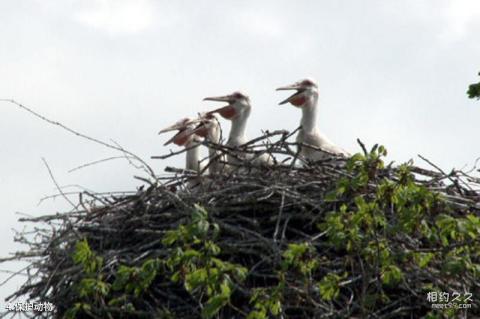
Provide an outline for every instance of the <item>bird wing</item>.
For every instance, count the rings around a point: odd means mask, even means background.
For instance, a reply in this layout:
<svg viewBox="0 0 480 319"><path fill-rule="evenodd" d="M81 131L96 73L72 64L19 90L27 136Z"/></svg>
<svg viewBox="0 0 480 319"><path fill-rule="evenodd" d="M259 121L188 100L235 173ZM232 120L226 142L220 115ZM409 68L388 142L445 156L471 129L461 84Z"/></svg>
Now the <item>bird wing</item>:
<svg viewBox="0 0 480 319"><path fill-rule="evenodd" d="M297 137L297 142L299 142L319 148L329 153L346 156L350 156L349 152L338 146L333 143L330 139L320 132L316 131L311 133L307 133L302 131L303 132L299 132L299 137ZM316 160L318 156L312 156L313 154L308 153L320 153L312 149L308 150L306 149L304 150L306 157L314 157Z"/></svg>

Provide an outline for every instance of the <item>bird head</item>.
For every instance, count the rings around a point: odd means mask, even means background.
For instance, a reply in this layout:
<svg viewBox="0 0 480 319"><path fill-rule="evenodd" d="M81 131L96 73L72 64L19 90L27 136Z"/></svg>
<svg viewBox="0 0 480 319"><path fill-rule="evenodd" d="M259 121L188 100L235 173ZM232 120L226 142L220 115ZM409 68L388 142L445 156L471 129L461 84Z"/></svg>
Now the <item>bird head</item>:
<svg viewBox="0 0 480 319"><path fill-rule="evenodd" d="M192 130L191 134L195 134L199 136L207 139L212 142L216 143L220 143L221 133L221 129L220 124L217 118L214 114L205 113L199 114L198 125Z"/></svg>
<svg viewBox="0 0 480 319"><path fill-rule="evenodd" d="M164 144L165 146L169 144L173 143L179 146L184 146L194 139L197 135L192 133L196 125L199 121L199 119L183 118L174 124L163 129L158 133L161 134L172 131L179 131L175 135Z"/></svg>
<svg viewBox="0 0 480 319"><path fill-rule="evenodd" d="M315 97L318 97L318 87L315 81L312 79L307 78L286 86L280 87L276 89L277 91L284 90L295 90L296 92L292 95L286 99L279 103L279 105L289 103L297 107L304 107L308 101Z"/></svg>
<svg viewBox="0 0 480 319"><path fill-rule="evenodd" d="M227 105L209 112L206 114L211 114L218 113L224 118L229 120L233 120L238 117L249 112L251 108L250 101L249 97L245 94L241 92L236 91L231 94L223 96L211 97L204 98L204 101L216 101L229 103Z"/></svg>

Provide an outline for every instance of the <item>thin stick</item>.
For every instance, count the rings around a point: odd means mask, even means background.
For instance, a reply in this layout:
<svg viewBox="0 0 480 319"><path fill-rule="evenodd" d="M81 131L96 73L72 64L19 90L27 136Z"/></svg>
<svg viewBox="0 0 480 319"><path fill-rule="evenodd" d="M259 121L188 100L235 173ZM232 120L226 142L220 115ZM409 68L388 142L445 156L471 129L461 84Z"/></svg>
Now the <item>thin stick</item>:
<svg viewBox="0 0 480 319"><path fill-rule="evenodd" d="M77 207L66 195L62 190L58 183L57 182L45 158L42 158L42 160L48 171L51 178L57 189L64 199L69 203L70 203L73 209L76 209Z"/></svg>
<svg viewBox="0 0 480 319"><path fill-rule="evenodd" d="M78 170L91 166L101 163L117 159L125 159L125 156L112 156L114 157L110 157L94 161L87 163L81 165L76 167L69 170L68 173L71 173L77 170Z"/></svg>
<svg viewBox="0 0 480 319"><path fill-rule="evenodd" d="M121 147L110 144L95 138L89 136L72 129L57 121L52 120L44 116L30 108L18 102L13 99L0 99L0 102L5 102L13 104L33 115L38 118L48 123L61 128L65 130L70 133L82 138L101 145L111 149L125 153L131 156L141 163L152 178L156 178L153 169L151 169L147 163L138 156L131 152Z"/></svg>

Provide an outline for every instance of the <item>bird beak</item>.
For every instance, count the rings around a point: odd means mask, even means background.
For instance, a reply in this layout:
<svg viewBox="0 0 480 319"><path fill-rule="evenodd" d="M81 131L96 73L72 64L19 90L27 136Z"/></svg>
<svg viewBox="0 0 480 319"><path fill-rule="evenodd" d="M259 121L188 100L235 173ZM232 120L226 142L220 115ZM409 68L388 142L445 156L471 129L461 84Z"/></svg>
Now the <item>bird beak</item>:
<svg viewBox="0 0 480 319"><path fill-rule="evenodd" d="M295 83L290 85L280 87L276 89L276 91L287 90L297 90L301 89L301 86L299 84Z"/></svg>
<svg viewBox="0 0 480 319"><path fill-rule="evenodd" d="M280 87L276 89L276 91L289 90L298 90L295 93L286 99L280 102L279 105L282 105L293 101L298 98L298 96L305 90L297 83L296 83L289 85Z"/></svg>
<svg viewBox="0 0 480 319"><path fill-rule="evenodd" d="M227 105L227 106L216 109L207 113L208 115L216 113L220 114L223 118L228 119L232 119L236 114L237 113L234 107L230 105Z"/></svg>
<svg viewBox="0 0 480 319"><path fill-rule="evenodd" d="M171 138L164 143L163 145L166 146L170 144L175 141L175 140L181 132L182 131L180 131Z"/></svg>
<svg viewBox="0 0 480 319"><path fill-rule="evenodd" d="M173 125L168 127L161 130L160 130L158 134L162 134L168 132L180 129L182 128L178 125L176 124Z"/></svg>
<svg viewBox="0 0 480 319"><path fill-rule="evenodd" d="M199 119L195 119L180 123L176 123L159 131L158 135L159 134L162 134L168 132L176 130L185 130L188 126L199 122L201 120Z"/></svg>
<svg viewBox="0 0 480 319"><path fill-rule="evenodd" d="M231 95L225 95L227 96L209 97L202 99L205 101L216 101L225 102L229 103L229 104L223 107L214 110L206 113L208 114L206 115L212 115L210 114L218 113L223 117L226 119L232 119L237 113L236 109L231 104L235 102Z"/></svg>
<svg viewBox="0 0 480 319"><path fill-rule="evenodd" d="M172 143L181 146L185 144L189 141L191 135L193 135L189 133L192 131L191 126L201 121L203 119L185 119L178 122L170 126L160 130L159 134L177 130L179 131L176 134L166 142L165 141L164 146L168 145Z"/></svg>
<svg viewBox="0 0 480 319"><path fill-rule="evenodd" d="M183 129L176 134L170 139L166 142L165 141L164 146L166 146L172 143L173 143L179 146L185 145L190 138L192 130L187 129Z"/></svg>
<svg viewBox="0 0 480 319"><path fill-rule="evenodd" d="M227 96L208 97L207 97L202 100L207 101L215 101L231 103L232 101L232 97L229 95L225 95Z"/></svg>
<svg viewBox="0 0 480 319"><path fill-rule="evenodd" d="M191 131L190 135L196 134L197 135L204 138L207 137L208 133L208 130L205 124L203 122L199 124L195 129Z"/></svg>

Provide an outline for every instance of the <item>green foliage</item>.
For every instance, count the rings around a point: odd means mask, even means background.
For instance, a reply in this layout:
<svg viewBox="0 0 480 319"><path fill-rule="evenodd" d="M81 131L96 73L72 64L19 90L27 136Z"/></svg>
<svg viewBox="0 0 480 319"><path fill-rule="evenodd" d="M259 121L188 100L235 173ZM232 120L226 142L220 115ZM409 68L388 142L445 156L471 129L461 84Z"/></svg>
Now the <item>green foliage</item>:
<svg viewBox="0 0 480 319"><path fill-rule="evenodd" d="M134 297L138 297L149 288L156 276L161 266L161 261L158 259L148 259L143 263L141 267L129 267L122 265L118 269L116 278L112 286L113 290L118 291L123 291L129 294L133 293Z"/></svg>
<svg viewBox="0 0 480 319"><path fill-rule="evenodd" d="M175 282L182 282L186 290L193 296L198 298L203 305L202 317L210 318L216 315L224 306L228 304L236 284L244 281L247 274L247 268L229 262L223 261L218 257L222 250L213 240L219 236L219 226L209 221L208 214L205 209L197 205L192 214L192 222L187 225L182 225L175 229L167 232L162 242L171 248L171 254L166 260L166 265L172 274L171 279Z"/></svg>
<svg viewBox="0 0 480 319"><path fill-rule="evenodd" d="M96 295L104 297L104 296L108 295L110 289L110 285L109 284L102 281L97 278L85 278L80 281L80 285L78 287L79 296L81 297L85 297L94 296Z"/></svg>
<svg viewBox="0 0 480 319"><path fill-rule="evenodd" d="M91 275L99 271L102 267L103 263L103 259L95 255L92 251L86 239L84 239L78 242L77 242L73 256L73 260L75 264L83 265L83 271L87 274Z"/></svg>
<svg viewBox="0 0 480 319"><path fill-rule="evenodd" d="M210 223L208 219L208 213L203 207L196 205L192 213L192 222L187 225L181 225L176 229L168 231L163 239L163 243L168 246L170 246L178 242L197 244L201 243L201 241L210 237L213 239L217 238L219 233L219 229L218 225L214 223Z"/></svg>
<svg viewBox="0 0 480 319"><path fill-rule="evenodd" d="M435 254L430 252L425 253L419 252L415 252L413 253L414 261L420 268L424 268L428 266L429 262L435 257Z"/></svg>
<svg viewBox="0 0 480 319"><path fill-rule="evenodd" d="M65 313L65 318L75 318L83 313L94 316L99 305L109 304L107 305L120 308L126 313L136 311L130 299L139 297L147 290L152 283L162 265L160 259L148 259L139 267L129 267L121 264L116 272L116 276L112 284L104 280L102 272L103 259L95 254L91 249L87 241L85 239L76 243L75 250L72 256L74 263L82 266L82 275L78 282L74 283L73 291L76 291L78 301L69 309Z"/></svg>
<svg viewBox="0 0 480 319"><path fill-rule="evenodd" d="M388 239L400 232L408 234L420 232L428 239L435 239L436 231L428 218L442 203L440 196L428 190L425 186L416 184L409 168L409 164L400 165L396 172L397 183L386 177L380 178L378 172L385 167L382 157L386 155L386 150L381 146L374 146L371 151L364 154L355 154L347 163L348 170L352 174L351 178L342 178L338 183L335 191L330 193L328 200L341 202L340 209L327 213L325 221L318 226L326 232L329 240L337 249L345 249L350 252L361 249L367 260L375 259L386 265L391 262L388 244ZM373 197L368 197L358 191L370 187L369 183L375 179L377 186ZM449 227L447 233L444 227L448 222L439 220L437 226L441 231L440 236L448 241L447 237L453 234ZM396 216L388 216L392 212Z"/></svg>
<svg viewBox="0 0 480 319"><path fill-rule="evenodd" d="M191 223L179 227L166 233L162 241L164 245L170 248L170 255L163 261L157 258L146 259L140 267L121 265L119 266L112 284L104 281L102 275L103 260L94 253L86 240L79 241L76 246L72 257L75 263L82 266L82 277L74 286L79 301L71 308L66 313L67 318L74 318L81 313L93 313L97 304L101 302L116 307L120 307L127 313L135 310L131 301L142 296L160 274L167 276L174 282L182 282L186 290L203 303L202 314L203 318L210 318L216 315L223 307L229 303L236 284L244 281L248 273L246 268L220 259L221 248L213 241L220 234L218 225L209 221L207 210L197 205L192 213Z"/></svg>
<svg viewBox="0 0 480 319"><path fill-rule="evenodd" d="M299 271L301 275L306 276L311 275L312 271L316 269L318 265L318 260L314 258L315 254L315 248L308 243L300 243L302 244L290 243L288 247L284 252L282 256L282 270L286 271L291 268L293 268Z"/></svg>
<svg viewBox="0 0 480 319"><path fill-rule="evenodd" d="M82 266L82 275L79 281L73 284L73 291L75 291L78 297L79 302L76 302L73 307L67 310L65 314L65 318L75 318L81 313L92 314L92 308L102 303L111 290L111 285L103 280L103 276L101 272L103 265L103 259L95 254L91 249L86 239L77 242L75 248L72 258L75 264Z"/></svg>
<svg viewBox="0 0 480 319"><path fill-rule="evenodd" d="M479 83L471 84L468 89L467 93L468 97L472 99L477 98L475 99L480 99L480 81ZM479 74L477 75L480 75L480 71Z"/></svg>
<svg viewBox="0 0 480 319"><path fill-rule="evenodd" d="M403 274L401 270L398 266L391 264L387 264L387 265L381 267L381 275L382 281L385 285L390 286L398 284L402 279L403 278Z"/></svg>
<svg viewBox="0 0 480 319"><path fill-rule="evenodd" d="M323 278L319 283L319 289L322 299L326 300L330 300L334 299L338 296L340 289L339 284L342 278L345 278L334 273L330 273L323 277Z"/></svg>
<svg viewBox="0 0 480 319"><path fill-rule="evenodd" d="M275 286L267 288L255 288L250 299L250 304L253 305L253 309L247 316L248 319L261 319L275 317L279 316L283 312L282 303L286 288L289 284L287 274L291 273L296 280L308 288L312 280L312 275L319 265L319 260L318 255L314 247L309 242L293 243L288 244L287 248L283 251L280 265L281 267L277 275L279 283Z"/></svg>
<svg viewBox="0 0 480 319"><path fill-rule="evenodd" d="M453 276L469 272L472 277L478 278L480 271L480 264L471 261L474 256L478 259L479 244L477 240L480 234L480 218L472 214L456 217L440 195L430 190L425 186L416 182L411 171L411 163L400 165L395 171L395 179L388 176L382 176L382 171L385 166L383 159L387 151L381 146L374 146L370 151L363 154L356 154L347 161L347 168L351 176L342 178L338 181L335 189L326 195L325 202L335 204L336 209L327 213L323 222L317 226L326 233L328 243L340 253L345 252L350 256L361 259L363 265L362 276L368 278L380 278L383 286L376 294L370 294L363 299L363 306L368 308L383 298L383 289L402 285L405 275L404 271L408 271L413 267L424 269L431 266L434 261L443 274ZM335 274L327 274L319 284L321 297L326 300L334 299L339 293L339 277ZM398 246L398 241L407 236L438 248L423 252L407 249L408 245Z"/></svg>
<svg viewBox="0 0 480 319"><path fill-rule="evenodd" d="M91 307L89 304L85 303L82 303L78 302L80 303L75 303L74 306L69 309L65 312L64 317L66 319L72 319L77 318L77 316L81 313L91 314Z"/></svg>
<svg viewBox="0 0 480 319"><path fill-rule="evenodd" d="M271 288L258 288L253 290L253 293L250 299L250 302L253 306L253 310L248 314L247 319L264 319L269 318L272 316L276 317L280 315L282 311L282 302L284 286L285 282L282 282L275 287Z"/></svg>

